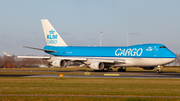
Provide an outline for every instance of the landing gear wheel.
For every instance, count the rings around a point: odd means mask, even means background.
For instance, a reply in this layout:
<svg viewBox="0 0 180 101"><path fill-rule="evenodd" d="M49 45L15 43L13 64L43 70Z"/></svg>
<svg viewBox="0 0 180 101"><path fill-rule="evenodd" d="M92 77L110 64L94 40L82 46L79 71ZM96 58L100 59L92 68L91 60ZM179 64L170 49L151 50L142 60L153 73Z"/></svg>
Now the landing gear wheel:
<svg viewBox="0 0 180 101"><path fill-rule="evenodd" d="M159 73L162 73L162 69L161 71L162 66L158 65L160 66L157 66L157 71L155 72Z"/></svg>
<svg viewBox="0 0 180 101"><path fill-rule="evenodd" d="M126 72L126 69L122 69L123 72Z"/></svg>
<svg viewBox="0 0 180 101"><path fill-rule="evenodd" d="M111 69L106 69L108 70L103 70L109 72L114 71Z"/></svg>
<svg viewBox="0 0 180 101"><path fill-rule="evenodd" d="M158 73L162 73L163 72L159 70L155 71Z"/></svg>
<svg viewBox="0 0 180 101"><path fill-rule="evenodd" d="M158 73L159 73L159 70L155 71Z"/></svg>
<svg viewBox="0 0 180 101"><path fill-rule="evenodd" d="M118 70L118 72L126 72L126 69L123 69L123 67L120 67Z"/></svg>
<svg viewBox="0 0 180 101"><path fill-rule="evenodd" d="M121 72L122 70L123 69L118 69L118 72Z"/></svg>

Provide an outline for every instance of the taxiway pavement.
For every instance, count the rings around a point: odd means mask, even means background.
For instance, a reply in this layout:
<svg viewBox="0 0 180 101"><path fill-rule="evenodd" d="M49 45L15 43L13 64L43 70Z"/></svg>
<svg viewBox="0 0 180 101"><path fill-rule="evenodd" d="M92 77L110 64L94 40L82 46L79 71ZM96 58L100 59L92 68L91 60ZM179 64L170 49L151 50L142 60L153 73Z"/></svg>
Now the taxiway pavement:
<svg viewBox="0 0 180 101"><path fill-rule="evenodd" d="M59 75L36 75L30 74L26 75L22 74L24 75L18 74L0 74L0 77L59 77L60 73L61 74L70 72L68 73L86 73L89 75L70 75L66 74L62 76L64 77L68 77L83 78L161 78L176 79L180 79L180 73L172 72L168 72L158 73L158 74L154 72L145 72L139 71L140 72L136 71L131 72L133 71L121 72L98 72L90 71L92 72L81 71L60 71L52 70L54 71L42 70L0 70L1 71L6 72L6 71L10 72L8 71L15 72L54 72L59 73ZM105 74L114 74L112 75L103 75ZM94 75L95 74L97 73L97 75ZM93 74L92 76L91 73Z"/></svg>

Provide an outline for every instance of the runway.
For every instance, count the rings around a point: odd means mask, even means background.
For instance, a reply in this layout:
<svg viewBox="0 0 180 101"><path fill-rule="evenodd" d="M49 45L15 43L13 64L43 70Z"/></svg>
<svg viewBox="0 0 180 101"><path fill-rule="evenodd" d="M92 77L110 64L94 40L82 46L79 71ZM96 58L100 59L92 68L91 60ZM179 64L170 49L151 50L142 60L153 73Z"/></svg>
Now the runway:
<svg viewBox="0 0 180 101"><path fill-rule="evenodd" d="M153 76L120 76L122 75L118 76L111 76L97 75L63 75L63 77L71 78L75 77L76 78L162 78L166 79L164 78L171 79L180 79L180 76L167 76L169 75L165 76L159 76L161 75ZM21 76L24 77L59 77L59 75L32 75L30 76Z"/></svg>
<svg viewBox="0 0 180 101"><path fill-rule="evenodd" d="M157 78L172 79L180 79L180 73L163 73L159 74L155 73L139 73L137 72L131 73L125 72L127 73L99 73L99 75L90 75L92 74L88 75L63 75L63 77L68 78L74 78L72 77L79 78ZM58 77L61 75L24 75L21 77ZM90 71L89 73L91 73ZM62 72L61 74L63 74ZM106 75L107 74L109 75Z"/></svg>
<svg viewBox="0 0 180 101"><path fill-rule="evenodd" d="M27 74L0 74L0 77L59 77L60 74L64 74L63 77L68 78L74 78L72 77L79 78L159 78L176 79L180 79L180 73L172 72L168 72L158 73L158 74L154 72L149 72L135 71L119 72L98 72L90 71L92 72L80 71L58 71L54 70L50 71L44 70L0 70L2 72L10 71L11 72L34 72L32 73L37 72L35 73L42 72L55 72L56 74L57 75L52 74L54 75L48 75L48 73L44 75L45 74L41 75L42 74L37 75L33 74L31 75L30 73L26 75ZM69 73L76 73L73 75L67 73ZM83 74L88 74L86 75L82 75ZM77 75L80 73L81 75ZM57 74L58 72L58 76Z"/></svg>

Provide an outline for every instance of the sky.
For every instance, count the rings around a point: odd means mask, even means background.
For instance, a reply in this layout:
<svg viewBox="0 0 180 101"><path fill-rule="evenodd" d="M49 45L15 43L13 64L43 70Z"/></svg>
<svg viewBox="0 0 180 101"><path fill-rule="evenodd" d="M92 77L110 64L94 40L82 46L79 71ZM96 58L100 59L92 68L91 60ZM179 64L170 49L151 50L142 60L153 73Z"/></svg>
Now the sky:
<svg viewBox="0 0 180 101"><path fill-rule="evenodd" d="M48 19L57 31L68 45L82 46L93 45L98 46L100 43L100 31L103 31L102 36L102 46L127 46L127 33L130 33L129 38L129 45L143 44L148 43L158 43L166 45L169 49L175 53L180 53L180 5L180 0L0 0L0 38L0 55L3 55L3 51L6 51L12 54L17 55L48 55L42 51L29 49L20 46L27 46L39 48L43 48L46 44L44 35L41 23L41 19Z"/></svg>

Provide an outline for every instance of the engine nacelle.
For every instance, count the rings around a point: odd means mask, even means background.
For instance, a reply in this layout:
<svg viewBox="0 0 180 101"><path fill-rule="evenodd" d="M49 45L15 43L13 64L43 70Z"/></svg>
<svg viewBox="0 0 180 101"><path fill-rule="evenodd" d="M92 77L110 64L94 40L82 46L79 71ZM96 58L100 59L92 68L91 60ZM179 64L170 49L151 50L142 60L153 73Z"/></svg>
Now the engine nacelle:
<svg viewBox="0 0 180 101"><path fill-rule="evenodd" d="M55 67L65 67L66 65L66 61L64 60L56 60L52 61L51 65Z"/></svg>
<svg viewBox="0 0 180 101"><path fill-rule="evenodd" d="M88 66L92 69L96 70L100 70L104 69L104 63L100 62L94 62L92 63Z"/></svg>
<svg viewBox="0 0 180 101"><path fill-rule="evenodd" d="M145 70L152 70L156 67L140 67L143 68Z"/></svg>

